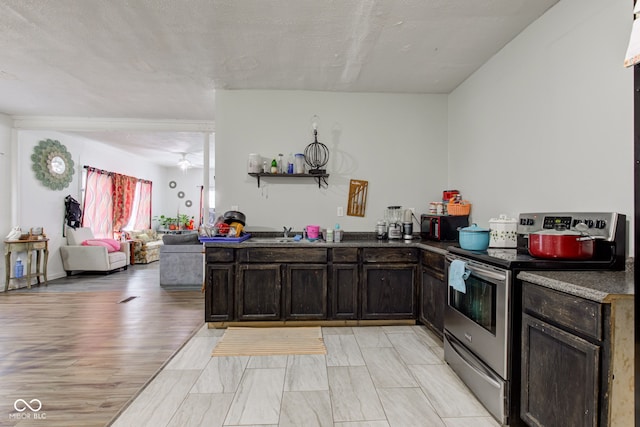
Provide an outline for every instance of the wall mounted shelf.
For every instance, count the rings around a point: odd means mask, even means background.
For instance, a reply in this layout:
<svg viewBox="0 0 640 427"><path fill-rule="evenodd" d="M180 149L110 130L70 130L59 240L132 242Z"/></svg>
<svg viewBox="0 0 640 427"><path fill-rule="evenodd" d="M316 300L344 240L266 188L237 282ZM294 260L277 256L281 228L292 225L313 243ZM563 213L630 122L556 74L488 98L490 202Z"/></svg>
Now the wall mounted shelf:
<svg viewBox="0 0 640 427"><path fill-rule="evenodd" d="M328 187L328 183L326 179L329 177L329 174L314 174L310 173L300 174L283 174L261 173L247 173L251 176L257 178L257 184L259 189L261 177L276 178L311 178L315 179L318 183L318 187L322 189L322 182Z"/></svg>

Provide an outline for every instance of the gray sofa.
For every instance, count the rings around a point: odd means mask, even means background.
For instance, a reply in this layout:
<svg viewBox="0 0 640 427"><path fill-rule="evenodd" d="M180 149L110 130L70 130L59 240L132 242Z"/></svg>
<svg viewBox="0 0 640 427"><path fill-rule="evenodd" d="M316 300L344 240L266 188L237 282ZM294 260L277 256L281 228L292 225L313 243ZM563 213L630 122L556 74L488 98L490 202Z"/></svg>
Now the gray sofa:
<svg viewBox="0 0 640 427"><path fill-rule="evenodd" d="M160 286L172 286L201 288L204 279L204 248L202 243L198 239L197 232L192 234L172 235L164 235L162 238L164 244L160 248Z"/></svg>

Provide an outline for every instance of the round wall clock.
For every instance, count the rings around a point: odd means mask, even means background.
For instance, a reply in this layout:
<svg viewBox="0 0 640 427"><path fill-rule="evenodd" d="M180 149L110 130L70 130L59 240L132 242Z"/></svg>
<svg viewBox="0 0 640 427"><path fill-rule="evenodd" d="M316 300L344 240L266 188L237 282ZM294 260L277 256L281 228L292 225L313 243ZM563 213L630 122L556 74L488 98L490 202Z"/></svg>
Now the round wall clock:
<svg viewBox="0 0 640 427"><path fill-rule="evenodd" d="M34 152L31 157L32 163L32 168L35 173L37 179L41 181L44 186L54 190L61 190L69 186L75 172L74 163L66 147L56 140L47 139L39 141L38 145L34 147Z"/></svg>

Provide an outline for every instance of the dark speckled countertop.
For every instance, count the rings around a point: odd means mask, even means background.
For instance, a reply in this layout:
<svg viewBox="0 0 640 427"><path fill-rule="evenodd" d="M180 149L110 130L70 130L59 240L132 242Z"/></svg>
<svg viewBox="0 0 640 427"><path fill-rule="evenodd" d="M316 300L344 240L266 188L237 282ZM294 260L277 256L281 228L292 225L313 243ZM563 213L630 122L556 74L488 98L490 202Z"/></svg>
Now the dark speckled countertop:
<svg viewBox="0 0 640 427"><path fill-rule="evenodd" d="M634 293L634 285L633 262L629 259L626 271L524 271L517 274L519 279L598 302L606 303L616 298L633 297ZM276 243L277 247L376 247L414 247L435 252L443 255L447 254L447 248L453 243L421 240L419 235L415 235L413 240L377 240L374 233L353 233L345 233L343 240L338 243L328 243L321 240L311 242L307 241L280 243ZM241 243L211 242L205 243L205 247L223 247L232 248L255 247L273 247L274 243L252 241L251 238ZM255 238L279 237L283 234L266 232L267 233L251 233Z"/></svg>
<svg viewBox="0 0 640 427"><path fill-rule="evenodd" d="M302 240L298 242L281 242L279 243L259 242L253 239L253 237L262 238L281 237L283 233L252 233L252 237L240 243L214 242L209 242L205 243L205 247L219 247L234 248L257 247L272 247L275 245L278 247L415 247L421 249L425 249L445 255L447 252L447 247L451 245L451 242L441 242L421 240L419 235L414 235L414 239L410 240L377 240L374 233L345 233L343 240L338 243L332 242L328 243L322 240L312 241Z"/></svg>
<svg viewBox="0 0 640 427"><path fill-rule="evenodd" d="M632 298L634 294L634 277L632 260L627 262L627 271L523 271L518 274L518 279L577 296L601 303L608 303L617 298Z"/></svg>

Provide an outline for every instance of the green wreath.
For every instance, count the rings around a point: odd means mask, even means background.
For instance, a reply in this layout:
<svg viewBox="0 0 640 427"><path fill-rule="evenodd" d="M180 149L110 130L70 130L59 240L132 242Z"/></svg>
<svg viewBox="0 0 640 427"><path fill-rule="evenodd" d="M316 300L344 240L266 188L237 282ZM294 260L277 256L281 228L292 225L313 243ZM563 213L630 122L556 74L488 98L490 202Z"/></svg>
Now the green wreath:
<svg viewBox="0 0 640 427"><path fill-rule="evenodd" d="M34 152L31 156L32 163L32 168L35 173L37 179L41 181L43 185L54 190L61 190L69 186L75 172L74 163L66 147L56 140L47 139L39 141L38 145L34 147Z"/></svg>

